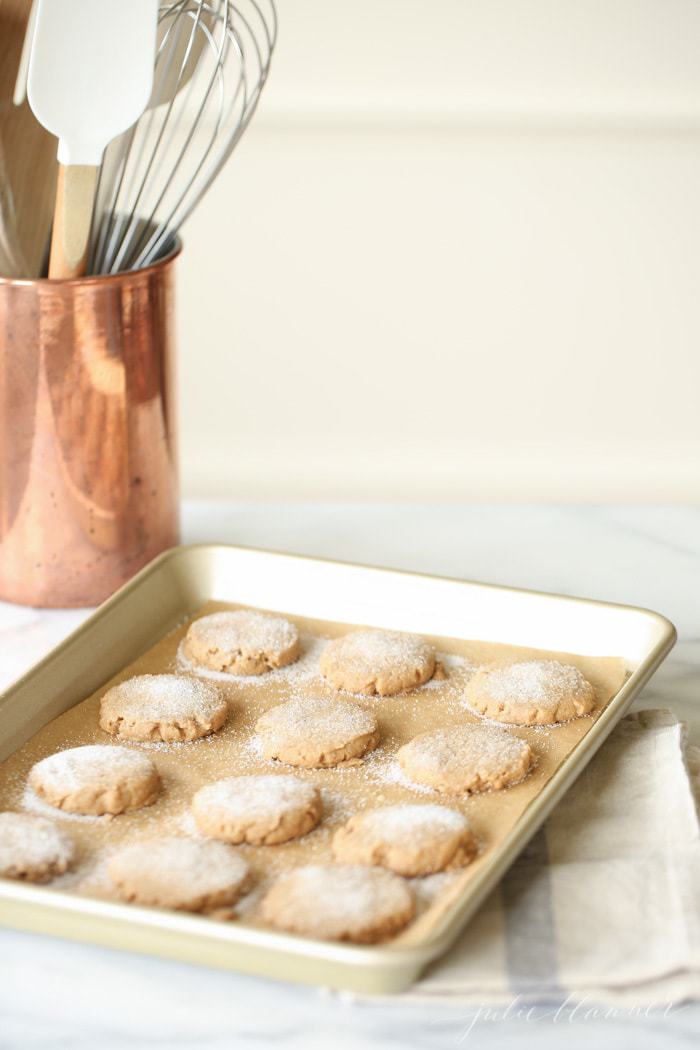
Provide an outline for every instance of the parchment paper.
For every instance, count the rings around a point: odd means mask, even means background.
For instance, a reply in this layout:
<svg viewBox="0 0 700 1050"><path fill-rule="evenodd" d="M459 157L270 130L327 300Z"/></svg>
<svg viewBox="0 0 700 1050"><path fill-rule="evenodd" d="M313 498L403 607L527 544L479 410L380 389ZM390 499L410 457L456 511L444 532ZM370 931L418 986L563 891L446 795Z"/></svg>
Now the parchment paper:
<svg viewBox="0 0 700 1050"><path fill-rule="evenodd" d="M322 825L301 840L271 847L240 846L254 873L254 888L237 908L238 921L257 925L259 900L271 881L286 869L303 863L332 861L330 842L334 830L356 811L399 802L441 802L467 814L481 842L480 856L465 870L412 880L419 904L418 918L399 938L407 944L424 938L447 903L466 889L488 859L494 846L506 837L545 784L586 733L626 678L623 661L614 657L595 658L511 647L496 643L431 637L442 657L446 678L432 681L411 694L382 698L351 698L376 712L382 735L381 746L358 767L321 770L297 770L261 759L255 747L254 725L261 712L289 698L304 695L335 695L318 675L317 662L324 640L345 633L352 625L310 620L284 613L298 625L302 638L302 659L298 665L254 678L214 676L230 703L231 717L222 731L198 742L178 744L121 744L146 751L158 767L165 787L159 800L152 807L113 818L68 816L41 802L26 787L26 777L33 763L58 750L85 744L115 742L98 725L99 700L108 687L135 674L183 671L177 650L190 621L185 622L99 690L48 724L0 767L0 809L26 810L55 818L74 836L80 848L76 868L50 884L61 890L110 898L112 894L104 863L112 851L126 843L163 834L198 835L188 804L198 787L225 776L275 771L291 772L320 786L325 803ZM463 703L464 684L479 665L516 657L559 658L577 666L594 685L599 705L593 715L554 727L512 728L513 733L528 740L538 756L536 768L523 782L505 791L480 794L461 799L415 789L403 782L394 757L398 748L414 736L430 729L480 720ZM239 607L232 604L208 603L191 618L219 610Z"/></svg>

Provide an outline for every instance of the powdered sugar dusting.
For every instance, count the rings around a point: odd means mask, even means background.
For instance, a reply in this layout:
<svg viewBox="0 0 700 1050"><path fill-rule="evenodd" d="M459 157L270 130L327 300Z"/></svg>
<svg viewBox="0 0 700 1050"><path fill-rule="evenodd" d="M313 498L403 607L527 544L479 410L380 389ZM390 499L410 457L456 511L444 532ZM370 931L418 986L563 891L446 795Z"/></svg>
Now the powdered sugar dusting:
<svg viewBox="0 0 700 1050"><path fill-rule="evenodd" d="M317 789L307 781L288 775L269 774L226 778L205 786L198 791L193 800L193 808L206 814L219 811L225 814L227 819L237 821L251 821L263 814L273 817L291 809L296 809L310 805L317 796Z"/></svg>
<svg viewBox="0 0 700 1050"><path fill-rule="evenodd" d="M288 648L298 642L298 630L289 620L254 610L235 610L218 612L196 619L191 625L188 633L203 645L209 648L219 648L228 650L249 649L261 652L277 652Z"/></svg>
<svg viewBox="0 0 700 1050"><path fill-rule="evenodd" d="M379 923L385 918L393 917L399 911L405 911L408 919L412 910L412 896L405 882L395 875L381 869L349 864L313 864L298 868L275 884L266 901L269 919L276 915L278 905L283 918L291 914L294 928L302 927L317 935L336 936L356 928Z"/></svg>
<svg viewBox="0 0 700 1050"><path fill-rule="evenodd" d="M117 884L133 885L148 884L155 895L160 893L167 898L181 898L185 907L189 898L221 893L229 889L236 891L247 875L248 867L241 855L232 847L215 841L175 837L165 837L134 843L113 855L108 865L109 873ZM173 901L170 906L178 906Z"/></svg>
<svg viewBox="0 0 700 1050"><path fill-rule="evenodd" d="M4 811L0 816L0 877L21 877L36 870L47 872L49 868L59 873L67 868L72 859L74 848L71 839L52 822L42 817Z"/></svg>
<svg viewBox="0 0 700 1050"><path fill-rule="evenodd" d="M103 711L107 708L116 715L155 721L166 719L180 720L194 717L203 722L211 718L221 710L222 700L215 686L196 677L174 674L148 674L130 678L109 690L102 702Z"/></svg>
<svg viewBox="0 0 700 1050"><path fill-rule="evenodd" d="M467 819L458 811L445 806L434 804L417 805L399 804L362 813L360 820L363 831L370 835L379 835L385 840L391 843L400 843L408 839L413 843L417 839L427 838L442 833L454 834L466 830L469 826Z"/></svg>
<svg viewBox="0 0 700 1050"><path fill-rule="evenodd" d="M361 696L370 695L388 696L411 691L431 678L436 669L434 647L420 636L387 630L370 629L351 632L333 640L322 655L320 665L321 674L335 689L352 692Z"/></svg>
<svg viewBox="0 0 700 1050"><path fill-rule="evenodd" d="M256 675L296 661L299 654L299 639L297 627L287 619L258 611L241 609L233 611L223 611L200 617L190 624L183 645L183 652L196 664L216 671L244 675Z"/></svg>
<svg viewBox="0 0 700 1050"><path fill-rule="evenodd" d="M533 753L526 742L504 730L481 724L466 724L421 734L402 747L397 754L398 761L409 778L450 794L457 794L509 787L525 777L532 767Z"/></svg>
<svg viewBox="0 0 700 1050"><path fill-rule="evenodd" d="M215 671L196 664L187 657L184 640L179 645L176 658L177 668L189 674L214 681L229 683L233 680L243 684L251 684L255 682L276 683L285 683L292 686L320 677L318 668L320 655L328 644L328 639L303 634L300 639L301 655L295 662L279 668L273 668L258 675L236 675L229 672Z"/></svg>
<svg viewBox="0 0 700 1050"><path fill-rule="evenodd" d="M419 635L393 631L370 629L351 632L333 641L326 652L326 657L340 658L365 672L378 672L391 670L398 664L434 664L434 648Z"/></svg>
<svg viewBox="0 0 700 1050"><path fill-rule="evenodd" d="M488 692L495 701L525 702L554 702L571 696L575 697L585 694L591 687L577 667L552 660L532 660L512 663L503 667L498 667L488 671Z"/></svg>
<svg viewBox="0 0 700 1050"><path fill-rule="evenodd" d="M35 787L39 782L48 790L69 793L89 787L105 776L113 778L148 777L153 771L152 762L147 756L123 747L103 745L87 745L58 752L38 762L31 771L30 780Z"/></svg>
<svg viewBox="0 0 700 1050"><path fill-rule="evenodd" d="M266 712L259 720L256 727L258 733L263 739L264 751L276 750L297 742L303 743L311 739L322 748L331 746L340 747L357 737L376 731L376 720L372 714L351 701L311 697L290 700Z"/></svg>
<svg viewBox="0 0 700 1050"><path fill-rule="evenodd" d="M468 724L464 726L456 726L423 734L408 743L399 753L399 762L407 753L420 758L420 763L423 768L443 769L453 763L476 765L485 768L493 765L498 766L520 758L526 746L522 740L501 729L489 726Z"/></svg>

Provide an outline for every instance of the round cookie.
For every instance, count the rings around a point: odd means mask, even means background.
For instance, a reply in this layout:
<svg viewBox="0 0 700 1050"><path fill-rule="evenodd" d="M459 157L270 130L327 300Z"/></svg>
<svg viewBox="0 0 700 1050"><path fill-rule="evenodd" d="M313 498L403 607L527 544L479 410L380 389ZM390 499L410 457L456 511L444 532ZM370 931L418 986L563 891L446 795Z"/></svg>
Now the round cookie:
<svg viewBox="0 0 700 1050"><path fill-rule="evenodd" d="M322 815L322 804L320 792L314 785L292 775L268 775L234 776L204 786L193 797L192 808L197 826L201 832L210 837L231 843L246 843L258 845L273 845L303 836L317 825Z"/></svg>
<svg viewBox="0 0 700 1050"><path fill-rule="evenodd" d="M423 876L446 870L464 867L472 861L478 852L477 840L466 817L457 811L441 805L421 805L401 804L363 812L355 815L335 833L332 843L334 857L341 862L379 865L405 877Z"/></svg>
<svg viewBox="0 0 700 1050"><path fill-rule="evenodd" d="M234 904L247 887L249 874L248 865L233 847L220 842L169 837L135 843L122 849L108 861L108 872L120 897L128 902L187 911L208 911Z"/></svg>
<svg viewBox="0 0 700 1050"><path fill-rule="evenodd" d="M276 928L312 938L370 944L384 940L401 930L415 915L415 904L412 892L406 883L397 876L385 870L358 865L311 865L298 868L278 880L267 893L262 902L262 916L265 921Z"/></svg>
<svg viewBox="0 0 700 1050"><path fill-rule="evenodd" d="M123 747L104 745L88 745L61 751L38 762L30 769L29 784L39 797L49 804L66 811L88 815L117 814L153 804L160 793L161 781L155 765L146 755Z"/></svg>
<svg viewBox="0 0 700 1050"><path fill-rule="evenodd" d="M192 741L208 735L222 727L228 716L228 704L213 683L184 675L158 674L136 676L113 687L102 697L100 709L100 725L103 730L121 739L133 741Z"/></svg>
<svg viewBox="0 0 700 1050"><path fill-rule="evenodd" d="M74 857L75 850L73 841L51 821L37 816L12 812L2 812L0 816L0 877L20 879L32 882L43 882L63 873L68 869Z"/></svg>
<svg viewBox="0 0 700 1050"><path fill-rule="evenodd" d="M252 610L238 610L215 613L199 618L190 625L183 644L184 656L194 664L211 670L243 676L257 675L289 664L297 660L299 655L299 636L296 627L286 619Z"/></svg>
<svg viewBox="0 0 700 1050"><path fill-rule="evenodd" d="M534 762L534 754L528 743L499 728L485 725L465 724L421 734L399 749L397 759L404 773L413 783L427 786L442 793L456 795L509 787L526 777Z"/></svg>
<svg viewBox="0 0 700 1050"><path fill-rule="evenodd" d="M589 714L596 704L595 689L576 667L553 660L529 660L478 671L467 684L466 699L472 708L488 718L503 722L524 725L547 724L565 721Z"/></svg>
<svg viewBox="0 0 700 1050"><path fill-rule="evenodd" d="M358 694L386 696L414 689L429 680L436 671L435 651L432 646L418 635L373 629L352 632L330 642L321 655L320 668L322 675L335 689Z"/></svg>
<svg viewBox="0 0 700 1050"><path fill-rule="evenodd" d="M267 711L257 720L256 729L264 757L281 761L296 766L312 768L337 766L342 763L355 762L362 756L376 747L379 741L379 731L375 716L351 701L310 697L290 700Z"/></svg>

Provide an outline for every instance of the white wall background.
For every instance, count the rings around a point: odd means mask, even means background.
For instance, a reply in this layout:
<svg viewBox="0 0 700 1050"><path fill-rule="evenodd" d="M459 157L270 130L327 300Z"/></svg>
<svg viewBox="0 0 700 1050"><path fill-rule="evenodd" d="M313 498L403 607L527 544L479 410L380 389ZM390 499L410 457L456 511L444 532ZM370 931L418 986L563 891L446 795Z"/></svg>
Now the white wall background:
<svg viewBox="0 0 700 1050"><path fill-rule="evenodd" d="M280 38L271 78L257 115L233 159L185 231L186 250L180 265L181 445L185 493L250 497L696 499L700 498L700 2L685 0L279 0Z"/></svg>

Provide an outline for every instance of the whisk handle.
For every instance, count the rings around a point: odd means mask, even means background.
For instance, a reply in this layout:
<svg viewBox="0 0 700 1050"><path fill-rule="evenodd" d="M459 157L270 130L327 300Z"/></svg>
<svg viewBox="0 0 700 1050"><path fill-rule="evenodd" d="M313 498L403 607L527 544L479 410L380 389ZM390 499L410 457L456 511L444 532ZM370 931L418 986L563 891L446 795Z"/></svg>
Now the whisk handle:
<svg viewBox="0 0 700 1050"><path fill-rule="evenodd" d="M92 215L99 171L98 166L84 165L59 165L49 264L49 278L73 278L83 276L86 272Z"/></svg>

